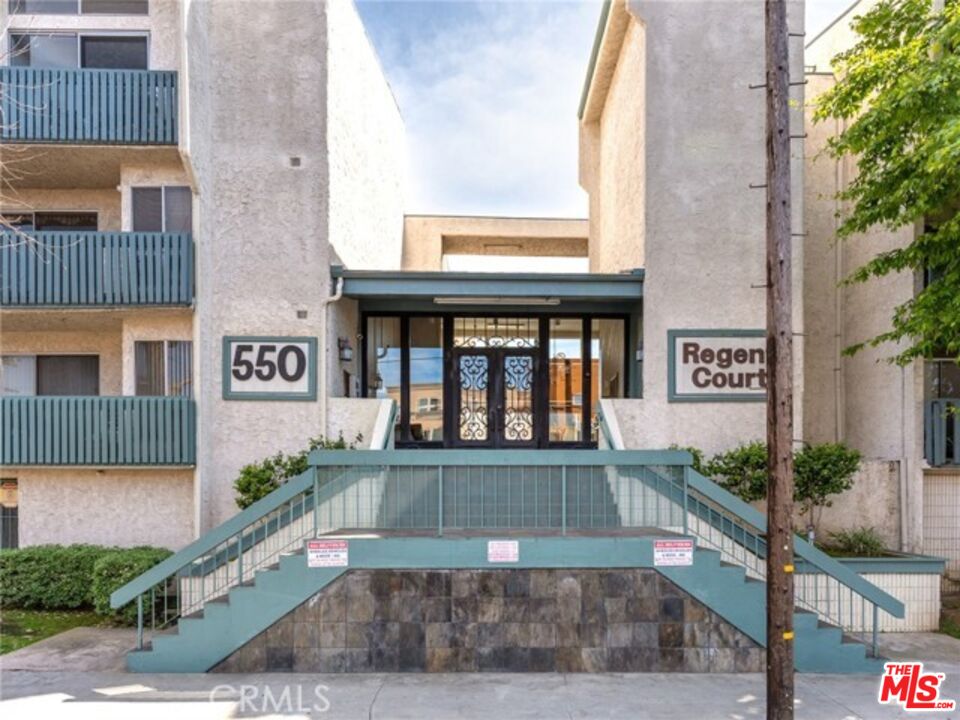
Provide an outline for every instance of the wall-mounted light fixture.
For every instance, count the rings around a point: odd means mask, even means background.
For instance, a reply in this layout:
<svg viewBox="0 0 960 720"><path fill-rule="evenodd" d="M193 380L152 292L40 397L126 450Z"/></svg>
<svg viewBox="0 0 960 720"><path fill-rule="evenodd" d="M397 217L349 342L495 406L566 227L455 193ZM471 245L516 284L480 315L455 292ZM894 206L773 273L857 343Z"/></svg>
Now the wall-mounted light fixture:
<svg viewBox="0 0 960 720"><path fill-rule="evenodd" d="M339 358L341 362L351 362L353 359L353 349L349 339L341 337L338 341Z"/></svg>

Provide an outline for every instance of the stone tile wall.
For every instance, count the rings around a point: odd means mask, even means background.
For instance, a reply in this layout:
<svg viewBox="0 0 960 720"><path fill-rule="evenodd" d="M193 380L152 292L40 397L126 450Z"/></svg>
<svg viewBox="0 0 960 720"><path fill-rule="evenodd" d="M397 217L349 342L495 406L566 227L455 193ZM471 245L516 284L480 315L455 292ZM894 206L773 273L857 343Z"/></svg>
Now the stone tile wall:
<svg viewBox="0 0 960 720"><path fill-rule="evenodd" d="M459 672L469 671L602 672L758 672L763 670L764 652L757 644L652 569L571 570L514 570L351 571L311 598L215 667L214 672Z"/></svg>

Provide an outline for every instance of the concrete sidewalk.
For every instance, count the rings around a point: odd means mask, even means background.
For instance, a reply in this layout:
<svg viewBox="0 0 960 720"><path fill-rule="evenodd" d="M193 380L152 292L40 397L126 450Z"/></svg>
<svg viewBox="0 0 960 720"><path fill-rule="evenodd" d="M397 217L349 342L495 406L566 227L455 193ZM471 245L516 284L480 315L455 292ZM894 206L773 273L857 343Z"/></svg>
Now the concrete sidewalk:
<svg viewBox="0 0 960 720"><path fill-rule="evenodd" d="M765 692L762 674L618 674L584 675L535 674L241 675L138 675L118 671L112 667L130 641L116 633L90 649L96 630L80 638L75 630L0 659L0 714L7 720L23 718L153 718L298 717L432 720L535 718L553 719L604 718L702 720L763 717ZM797 675L797 719L817 720L911 717L896 707L879 706L875 700L879 679L873 676ZM895 659L922 659L929 668L948 673L942 696L960 700L960 641L934 633L886 635L881 642L885 655ZM958 713L924 713L925 717L960 719Z"/></svg>

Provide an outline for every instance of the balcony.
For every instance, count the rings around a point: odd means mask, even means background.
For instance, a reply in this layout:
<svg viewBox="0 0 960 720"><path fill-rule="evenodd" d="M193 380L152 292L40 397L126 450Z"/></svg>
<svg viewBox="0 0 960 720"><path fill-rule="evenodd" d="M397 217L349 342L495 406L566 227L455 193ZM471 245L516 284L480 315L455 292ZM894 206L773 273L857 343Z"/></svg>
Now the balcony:
<svg viewBox="0 0 960 720"><path fill-rule="evenodd" d="M15 143L56 143L110 145L176 145L178 140L177 72L172 71L67 69L4 67L0 69L0 93L2 97L3 125L0 129L0 141Z"/></svg>
<svg viewBox="0 0 960 720"><path fill-rule="evenodd" d="M931 466L960 465L960 444L958 434L960 427L960 398L942 398L925 402L924 420L925 454L927 461Z"/></svg>
<svg viewBox="0 0 960 720"><path fill-rule="evenodd" d="M193 300L194 273L192 236L181 233L85 232L39 232L23 234L8 231L0 234L0 308L9 308L152 306L190 306Z"/></svg>
<svg viewBox="0 0 960 720"><path fill-rule="evenodd" d="M196 456L196 413L194 400L178 397L38 397L0 397L0 428L0 466L147 466L194 465Z"/></svg>

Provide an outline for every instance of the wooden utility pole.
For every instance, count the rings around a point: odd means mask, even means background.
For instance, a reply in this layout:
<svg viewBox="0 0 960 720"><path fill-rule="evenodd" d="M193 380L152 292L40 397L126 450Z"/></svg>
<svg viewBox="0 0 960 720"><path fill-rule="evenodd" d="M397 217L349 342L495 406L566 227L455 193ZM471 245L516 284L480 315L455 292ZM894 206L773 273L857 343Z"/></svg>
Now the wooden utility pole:
<svg viewBox="0 0 960 720"><path fill-rule="evenodd" d="M785 0L765 0L766 122L766 164L767 376L767 433L769 482L768 487L767 538L767 720L791 720L794 714L793 568L793 429L792 344L790 159L788 35Z"/></svg>

